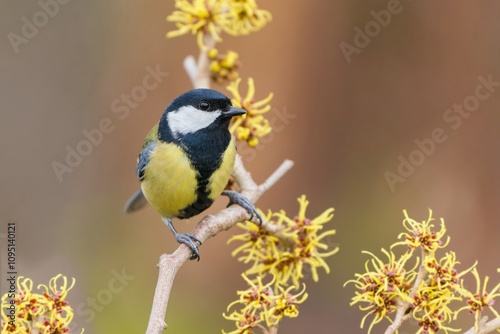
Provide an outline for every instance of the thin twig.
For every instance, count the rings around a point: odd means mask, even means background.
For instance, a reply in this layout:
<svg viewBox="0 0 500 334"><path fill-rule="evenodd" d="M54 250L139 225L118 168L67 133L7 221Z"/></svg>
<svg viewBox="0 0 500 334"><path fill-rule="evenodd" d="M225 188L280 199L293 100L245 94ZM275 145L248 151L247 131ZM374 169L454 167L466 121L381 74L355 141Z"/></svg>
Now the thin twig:
<svg viewBox="0 0 500 334"><path fill-rule="evenodd" d="M237 155L235 161L233 172L233 176L234 176L236 181L242 189L254 191L258 188L258 185L256 184L251 176L250 172L247 171L244 166L240 155Z"/></svg>
<svg viewBox="0 0 500 334"><path fill-rule="evenodd" d="M259 186L259 191L264 192L268 190L270 188L278 181L282 174L289 170L289 169L293 167L293 161L289 160L285 160L279 168L263 183Z"/></svg>
<svg viewBox="0 0 500 334"><path fill-rule="evenodd" d="M165 318L170 294L175 276L182 265L187 262L191 255L191 251L186 245L180 245L174 253L170 254L163 254L160 258L158 279L153 302L152 309L146 334L160 334L166 327ZM215 215L208 215L200 221L192 233L202 242L205 242L207 239L216 235L222 231L227 230L239 222L250 219L247 211L241 207L233 204L232 206L221 211ZM243 189L243 191L251 201L255 203L259 197L282 177L294 164L287 160L263 183L266 187L257 186L252 190ZM242 166L241 168L242 175L236 175L236 178L244 181L243 184L249 184L254 180L245 180L252 177Z"/></svg>
<svg viewBox="0 0 500 334"><path fill-rule="evenodd" d="M255 328L258 328L261 332L263 334L269 334L269 332L267 328L259 324L256 324Z"/></svg>
<svg viewBox="0 0 500 334"><path fill-rule="evenodd" d="M480 321L479 329L476 333L476 331L475 327L473 327L463 334L485 334L493 332L498 329L500 329L500 318L496 318L488 322L486 322L488 317L484 317L481 321L484 319L485 320L482 325Z"/></svg>
<svg viewBox="0 0 500 334"><path fill-rule="evenodd" d="M274 185L287 171L293 167L294 162L288 159L283 162L278 169L277 169L269 176L265 182L258 186L254 181L249 172L244 167L240 156L238 154L235 161L234 173L236 180L241 187L245 190L252 189L248 194L247 191L242 191L243 194L247 196L250 200L254 201ZM254 223L261 224L263 229L277 237L286 243L290 242L290 238L281 233L284 227L271 224L265 220L261 222L257 221L255 216L253 219ZM257 198L253 198L254 195L257 195Z"/></svg>
<svg viewBox="0 0 500 334"><path fill-rule="evenodd" d="M269 326L268 333L269 334L277 334L278 332L278 324L277 324L275 325L274 325L270 327Z"/></svg>
<svg viewBox="0 0 500 334"><path fill-rule="evenodd" d="M186 57L183 64L186 71L192 83L194 88L210 88L209 64L208 51L215 46L216 42L210 35L205 38L205 44L207 48L205 50L201 50L197 62L195 60L193 56Z"/></svg>

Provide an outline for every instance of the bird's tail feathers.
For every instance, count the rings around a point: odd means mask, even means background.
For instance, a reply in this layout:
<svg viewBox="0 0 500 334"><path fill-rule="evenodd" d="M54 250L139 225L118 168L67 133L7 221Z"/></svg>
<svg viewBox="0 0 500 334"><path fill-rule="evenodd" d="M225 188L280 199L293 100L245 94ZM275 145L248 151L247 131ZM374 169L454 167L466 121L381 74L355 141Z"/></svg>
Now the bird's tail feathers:
<svg viewBox="0 0 500 334"><path fill-rule="evenodd" d="M147 201L141 189L139 189L139 190L135 192L127 202L124 207L124 211L127 213L130 213L140 209L141 208L147 203Z"/></svg>

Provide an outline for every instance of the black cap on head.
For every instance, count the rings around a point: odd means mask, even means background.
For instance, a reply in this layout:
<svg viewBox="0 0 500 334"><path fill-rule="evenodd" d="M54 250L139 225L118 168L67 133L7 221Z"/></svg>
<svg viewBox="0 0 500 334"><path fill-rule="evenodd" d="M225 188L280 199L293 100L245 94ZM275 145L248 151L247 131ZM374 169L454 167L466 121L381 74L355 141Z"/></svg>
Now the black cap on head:
<svg viewBox="0 0 500 334"><path fill-rule="evenodd" d="M202 88L191 90L182 94L176 98L167 106L166 111L167 112L175 111L184 106L190 105L200 110L203 110L209 112L217 110L226 111L230 108L232 104L229 98L217 91L210 89Z"/></svg>

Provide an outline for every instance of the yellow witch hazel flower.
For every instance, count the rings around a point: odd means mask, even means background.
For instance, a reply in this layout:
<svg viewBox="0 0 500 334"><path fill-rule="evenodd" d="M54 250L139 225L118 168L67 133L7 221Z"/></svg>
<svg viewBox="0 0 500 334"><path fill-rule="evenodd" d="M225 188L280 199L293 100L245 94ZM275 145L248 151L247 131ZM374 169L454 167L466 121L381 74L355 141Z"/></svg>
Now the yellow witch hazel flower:
<svg viewBox="0 0 500 334"><path fill-rule="evenodd" d="M271 299L272 291L270 287L275 281L274 279L268 283L264 285L261 278L259 277L256 279L257 283L252 282L245 274L241 275L248 284L250 288L244 291L238 291L237 293L240 297L240 299L230 304L228 307L229 310L234 304L240 303L245 305L244 310L249 313L253 315L258 312L261 311L267 312L268 308L271 303Z"/></svg>
<svg viewBox="0 0 500 334"><path fill-rule="evenodd" d="M453 291L462 291L460 284L461 284L461 277L472 270L476 264L475 264L468 269L459 273L454 267L461 262L456 261L456 256L455 252L447 252L443 258L438 261L434 256L427 256L423 262L429 277L428 286L436 286L442 290L447 289Z"/></svg>
<svg viewBox="0 0 500 334"><path fill-rule="evenodd" d="M237 71L241 63L238 60L238 53L233 51L229 51L225 54L219 54L217 49L214 48L209 50L208 56L211 61L209 68L210 70L210 76L212 80L220 84L226 81L231 81L236 79L240 76Z"/></svg>
<svg viewBox="0 0 500 334"><path fill-rule="evenodd" d="M251 268L242 275L250 287L247 291L238 291L239 300L230 304L228 310L237 304L243 304L242 310L236 311L227 316L223 315L226 319L235 321L237 330L228 334L254 334L256 329L264 333L269 332L265 329L263 321L268 326L276 326L284 318L294 318L298 316L298 305L302 304L307 298L304 283L301 291L292 294L292 290L298 290L306 268L310 269L314 281L318 280L317 268L323 267L328 274L329 268L323 258L333 255L338 251L338 246L326 252L329 246L324 243L324 239L329 236L335 234L335 229L320 233L326 223L333 218L333 208L328 209L314 219L306 218L306 212L308 203L305 194L298 199L300 207L298 215L293 219L286 216L284 210L277 213L270 211L266 214L261 213L267 223L260 226L248 221L237 225L244 230L243 234L233 236L228 242L241 241L242 245L232 252L232 256L239 256L238 261L251 264ZM268 273L272 276L272 280L266 284L261 283Z"/></svg>
<svg viewBox="0 0 500 334"><path fill-rule="evenodd" d="M305 293L306 287L304 283L303 288L301 291L294 295L289 292L296 288L292 285L285 290L281 285L277 284L276 287L280 293L273 297L274 306L271 307L267 313L267 321L268 325L274 325L281 321L283 317L294 318L298 316L299 312L298 305L303 303L307 298L309 294Z"/></svg>
<svg viewBox="0 0 500 334"><path fill-rule="evenodd" d="M32 292L33 288L33 283L31 279L20 276L16 280L17 289L15 293L10 292L6 293L2 296L2 333L28 333L31 326L31 322L41 314L45 312L46 307L43 301L43 296Z"/></svg>
<svg viewBox="0 0 500 334"><path fill-rule="evenodd" d="M237 329L233 331L229 332L222 331L223 334L254 334L258 333L253 329L259 329L260 334L260 329L264 328L260 323L264 321L258 315L252 315L248 313L234 311L234 312L229 315L223 315L226 320L235 321Z"/></svg>
<svg viewBox="0 0 500 334"><path fill-rule="evenodd" d="M228 20L224 28L225 32L232 35L243 35L260 30L263 27L272 19L271 13L265 10L259 9L255 0L227 0L226 4L229 11Z"/></svg>
<svg viewBox="0 0 500 334"><path fill-rule="evenodd" d="M9 294L4 294L2 298L2 309L7 306L9 298L11 305L13 300L17 308L15 313L18 317L26 320L34 318L46 311L46 304L44 303L43 296L33 292L33 283L31 279L19 276L17 280L17 291L15 295ZM12 309L9 304L9 315L12 315Z"/></svg>
<svg viewBox="0 0 500 334"><path fill-rule="evenodd" d="M46 291L42 294L45 298L45 304L47 305L48 309L55 313L63 315L63 319L67 317L72 316L72 311L70 307L68 307L68 303L66 299L68 293L73 287L75 283L74 277L71 284L68 288L68 281L66 277L60 274L51 279L48 286L42 284L38 285L38 289L42 288ZM63 283L58 286L57 284L60 278Z"/></svg>
<svg viewBox="0 0 500 334"><path fill-rule="evenodd" d="M244 243L232 252L233 257L241 253L246 254L238 258L238 261L245 263L253 262L257 262L256 265L262 260L262 255L267 251L272 258L279 252L278 247L280 240L274 233L270 232L262 225L242 223L238 223L237 226L248 232L242 234L233 236L228 241L228 243L235 241L241 241ZM259 210L259 212L265 221L270 221L273 214L270 210L267 215Z"/></svg>
<svg viewBox="0 0 500 334"><path fill-rule="evenodd" d="M388 262L384 262L372 253L366 251L362 252L372 256L371 260L366 262L365 267L365 273L361 274L356 274L356 280L350 280L345 284L354 283L358 290L352 299L351 306L358 303L367 303L367 306L360 306L360 310L365 311L369 311L363 318L361 324L363 329L366 318L371 315L375 315L368 329L369 334L374 325L380 322L390 314L396 311L398 298L409 301L413 301L408 297L411 287L411 283L414 279L416 275L412 270L408 271L404 268L406 263L411 257L410 253L406 253L397 260L395 254L382 249L382 252L388 257ZM415 267L419 264L416 262Z"/></svg>
<svg viewBox="0 0 500 334"><path fill-rule="evenodd" d="M417 320L420 327L419 333L434 333L441 329L446 331L457 331L444 325L451 321L455 312L451 310L449 306L451 302L461 300L461 296L464 291L461 286L461 277L470 271L473 267L459 273L455 268L458 263L454 252L447 252L445 256L438 261L433 255L426 256L423 264L426 270L427 279L420 284L414 296L411 304L413 317Z"/></svg>
<svg viewBox="0 0 500 334"><path fill-rule="evenodd" d="M284 317L293 318L298 316L298 305L303 303L307 298L307 293L305 293L305 284L301 291L295 294L290 293L296 288L292 286L286 289L278 282L274 276L270 282L264 284L259 276L255 281L251 281L244 273L242 276L249 286L247 290L237 292L239 299L228 306L228 310L240 304L241 308L237 311L233 311L230 315L223 314L224 318L235 322L237 329L225 334L251 334L258 333L253 330L258 329L259 333L265 332L264 321L267 326L273 326L278 324Z"/></svg>
<svg viewBox="0 0 500 334"><path fill-rule="evenodd" d="M328 274L329 266L323 259L338 252L338 246L327 252L328 245L322 242L328 237L335 234L335 229L320 233L326 223L332 219L334 209L330 208L314 219L306 219L306 210L309 203L304 195L298 199L300 205L299 214L293 219L286 216L284 211L276 213L268 212L266 220L277 229L278 233L269 233L265 227L260 227L249 221L239 225L246 231L242 234L232 237L228 242L236 240L245 242L233 252L233 256L243 254L238 260L245 263L251 263L252 267L246 271L246 275L254 275L263 276L270 273L282 284L287 285L290 280L295 287L299 287L299 280L304 277L304 270L308 268L315 282L319 279L317 269L322 267Z"/></svg>
<svg viewBox="0 0 500 334"><path fill-rule="evenodd" d="M220 35L222 30L232 35L244 35L259 30L271 20L271 14L267 11L259 9L255 0L176 0L175 3L177 10L167 17L167 21L174 22L178 29L167 33L168 38L182 35L190 33L196 35L198 44L201 50L206 50L205 39L209 36L217 42L222 42Z"/></svg>
<svg viewBox="0 0 500 334"><path fill-rule="evenodd" d="M283 257L278 259L276 265L272 267L270 271L276 275L281 282L287 282L290 277L295 287L299 287L299 281L303 276L304 267L307 267L311 272L312 278L315 282L319 280L317 269L322 267L328 274L330 270L323 258L328 257L337 253L339 249L338 246L327 252L322 252L328 249L328 245L322 242L326 238L337 233L334 229L319 234L318 232L322 230L325 224L333 218L333 208L328 209L314 219L310 219L306 217L306 212L309 202L303 194L298 200L300 206L298 215L293 219L289 218L283 210L273 215L277 218L276 225L285 227L281 233L293 242L282 246L289 251L283 253Z"/></svg>
<svg viewBox="0 0 500 334"><path fill-rule="evenodd" d="M429 210L429 217L427 220L420 223L408 217L406 210L403 211L405 218L402 225L407 229L409 233L401 233L398 238L405 237L404 241L393 244L392 248L397 245L407 245L408 249L412 250L420 247L425 253L434 253L437 249L446 247L450 239L448 238L443 244L442 238L446 232L446 228L443 219L441 219L441 228L439 232L434 231L434 224L430 223L434 220L432 217L432 210Z"/></svg>
<svg viewBox="0 0 500 334"><path fill-rule="evenodd" d="M402 233L403 241L397 242L391 246L391 252L383 251L388 256L388 262L384 263L368 252L373 258L365 267L365 273L356 275L356 279L347 281L355 284L357 289L350 305L365 303L369 305L359 307L363 311L368 311L361 323L362 328L367 317L371 314L375 315L368 331L369 333L375 324L381 322L385 317L393 323L386 333L394 333L404 320L411 318L416 320L419 327L416 334L434 334L441 330L445 333L460 331L449 327L449 323L456 318L459 311L468 310L476 316L476 333L484 333L478 329L482 310L488 307L496 317L500 319L499 313L492 308L495 298L500 297L500 283L487 293L486 286L488 280L486 276L482 290L479 276L475 267L477 263L462 271L457 270L458 263L455 252L449 251L441 258L436 257L436 251L448 245L450 238L443 242L446 230L443 218L438 232L432 223L432 210L428 219L419 223L408 216L405 210L403 225L408 232ZM477 290L474 294L463 288L463 276L470 272L475 276L477 283ZM462 301L464 297L469 299L466 306L458 310L452 310L450 306L452 301ZM392 250L396 245L405 246L407 250L397 261ZM408 260L415 256L416 264L410 269L405 268ZM420 259L414 251L417 247L421 249ZM393 322L389 317L390 313L396 314Z"/></svg>
<svg viewBox="0 0 500 334"><path fill-rule="evenodd" d="M243 274L242 276L249 286L247 290L237 292L239 299L229 305L227 309L230 309L237 304L241 304L244 306L238 311L233 311L230 315L222 314L228 320L235 321L237 329L236 330L226 334L252 334L254 333L253 329L263 327L259 323L263 322L266 317L265 315L268 311L272 303L272 293L271 286L275 281L274 279L270 282L264 285L260 277L256 279L256 283L249 280L247 276Z"/></svg>
<svg viewBox="0 0 500 334"><path fill-rule="evenodd" d="M222 10L222 1L218 0L176 0L175 3L177 10L167 17L167 21L174 22L178 29L167 33L167 38L174 37L190 33L196 35L198 46L203 50L207 49L204 40L207 35L211 36L215 41L219 42L223 41L220 36L221 28L224 24L227 18L227 11Z"/></svg>
<svg viewBox="0 0 500 334"><path fill-rule="evenodd" d="M271 127L268 120L263 115L271 109L269 103L273 97L273 93L270 93L265 99L258 101L254 101L255 90L255 86L253 78L248 78L248 91L244 99L239 92L239 85L241 81L241 78L238 79L230 83L227 88L231 93L233 97L231 99L234 106L242 108L248 112L245 115L233 117L229 130L234 133L237 139L246 141L250 147L255 147L258 143L260 138L265 136L271 132Z"/></svg>
<svg viewBox="0 0 500 334"><path fill-rule="evenodd" d="M449 322L450 319L445 314L441 314L438 310L433 313L428 313L424 314L422 318L415 317L418 321L419 328L416 334L434 334L441 330L448 334L449 331L454 332L458 332L459 330L448 327L442 324L445 322Z"/></svg>
<svg viewBox="0 0 500 334"><path fill-rule="evenodd" d="M468 305L458 310L457 313L463 310L467 310L475 316L475 328L477 332L479 329L479 322L481 318L482 313L485 309L489 309L499 320L500 318L500 314L492 307L495 302L495 298L500 297L500 283L488 292L487 290L487 286L489 279L488 275L485 277L482 289L481 288L481 280L479 276L478 272L476 268L471 270L476 280L476 284L477 288L475 294L465 290L465 296L468 297L467 303Z"/></svg>
<svg viewBox="0 0 500 334"><path fill-rule="evenodd" d="M65 276L60 274L51 279L48 286L41 284L37 287L46 291L43 294L33 293L33 283L31 279L20 276L17 280L17 289L16 293L7 293L2 296L2 324L1 322L2 333L48 333L61 334L70 332L70 324L74 316L73 310L66 300L68 292L74 286L75 280L73 279L72 283L68 288L68 282ZM61 279L63 284L58 284Z"/></svg>

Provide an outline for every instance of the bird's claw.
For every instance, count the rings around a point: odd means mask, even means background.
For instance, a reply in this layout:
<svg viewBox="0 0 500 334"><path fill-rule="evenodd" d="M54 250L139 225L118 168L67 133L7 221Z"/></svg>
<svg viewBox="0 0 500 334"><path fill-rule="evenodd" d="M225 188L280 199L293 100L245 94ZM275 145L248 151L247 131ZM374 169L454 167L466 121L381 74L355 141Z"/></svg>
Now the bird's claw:
<svg viewBox="0 0 500 334"><path fill-rule="evenodd" d="M251 222L255 215L259 222L258 224L259 226L262 224L263 220L260 214L256 209L254 205L247 197L236 191L229 190L225 190L222 194L228 197L230 201L229 202L228 207L234 204L236 204L242 207L249 213Z"/></svg>
<svg viewBox="0 0 500 334"><path fill-rule="evenodd" d="M200 256L199 252L198 247L196 243L202 244L202 242L196 237L193 234L189 233L185 233L183 234L177 234L176 237L177 242L185 245L190 248L191 252L192 250L192 256L191 254L190 260L200 260Z"/></svg>

